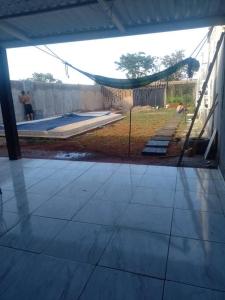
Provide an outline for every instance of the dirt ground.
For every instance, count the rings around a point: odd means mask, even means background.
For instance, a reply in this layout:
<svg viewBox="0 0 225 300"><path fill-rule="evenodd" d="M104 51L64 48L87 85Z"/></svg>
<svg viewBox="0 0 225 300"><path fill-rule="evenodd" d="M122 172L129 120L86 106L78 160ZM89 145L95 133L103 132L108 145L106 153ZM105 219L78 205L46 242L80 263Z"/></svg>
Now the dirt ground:
<svg viewBox="0 0 225 300"><path fill-rule="evenodd" d="M143 109L134 109L132 113L131 140L131 149L130 156L128 156L128 143L129 121L129 114L126 114L124 119L120 121L97 130L92 131L82 135L63 140L32 138L20 139L23 157L56 158L62 159L83 160L103 161L122 162L166 164L166 159L170 162L173 157L180 154L180 145L176 141L172 142L169 148L167 156L163 158L155 157L146 157L141 154L145 144L156 131L164 126L167 121L173 117L175 113L174 109L165 109L155 110L147 108ZM3 138L0 142L0 155L6 155L7 153L6 147Z"/></svg>

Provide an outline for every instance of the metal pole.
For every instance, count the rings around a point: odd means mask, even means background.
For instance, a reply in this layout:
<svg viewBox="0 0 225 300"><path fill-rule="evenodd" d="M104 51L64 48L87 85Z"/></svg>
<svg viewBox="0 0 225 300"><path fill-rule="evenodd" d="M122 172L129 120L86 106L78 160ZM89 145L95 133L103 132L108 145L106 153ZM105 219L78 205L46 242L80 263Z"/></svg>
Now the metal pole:
<svg viewBox="0 0 225 300"><path fill-rule="evenodd" d="M205 93L209 79L211 75L215 62L222 43L224 38L224 35L225 33L223 32L220 37L220 38L217 43L216 50L213 58L209 66L208 73L204 83L202 87L202 90L199 98L197 104L193 118L189 129L181 152L178 162L178 166L180 166L181 162L182 162L185 150L186 149L188 145L191 132L199 110L201 105L201 103Z"/></svg>
<svg viewBox="0 0 225 300"><path fill-rule="evenodd" d="M185 118L185 125L187 122L187 98L186 96L185 103L185 108L184 112ZM185 84L187 85L188 83L188 79L187 79ZM183 92L182 95L183 97Z"/></svg>
<svg viewBox="0 0 225 300"><path fill-rule="evenodd" d="M132 118L132 111L133 107L130 108L129 121L129 134L128 149L128 155L130 158L131 146L131 132Z"/></svg>
<svg viewBox="0 0 225 300"><path fill-rule="evenodd" d="M3 120L5 132L6 141L8 150L9 160L18 160L21 156L20 148L17 129L16 125L16 121L13 101L11 89L9 73L8 66L6 50L5 48L0 48L0 100Z"/></svg>

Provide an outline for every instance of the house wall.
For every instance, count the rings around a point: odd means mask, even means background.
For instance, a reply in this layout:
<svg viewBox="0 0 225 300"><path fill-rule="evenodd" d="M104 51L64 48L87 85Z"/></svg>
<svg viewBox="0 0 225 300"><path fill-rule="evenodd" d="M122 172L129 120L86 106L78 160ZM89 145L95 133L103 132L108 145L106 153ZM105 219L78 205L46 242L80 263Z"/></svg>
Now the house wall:
<svg viewBox="0 0 225 300"><path fill-rule="evenodd" d="M219 133L218 137L219 143L219 165L221 170L224 177L225 179L225 41L224 39L223 45L223 49L221 52L220 63L219 61L220 67L219 77L220 97L219 108L217 112L218 127Z"/></svg>
<svg viewBox="0 0 225 300"><path fill-rule="evenodd" d="M222 102L223 77L224 67L223 61L224 51L224 42L218 54L211 76L209 80L208 86L205 94L200 108L199 115L200 119L204 122L215 100L216 93L218 95L217 100L219 104L214 114L214 117L211 119L206 128L207 135L210 137L214 128L219 128L220 118L218 113L220 110L220 106ZM213 30L208 40L207 45L201 55L201 67L198 80L197 87L197 95L201 89L207 75L207 72L209 65L213 58L218 40L223 30L223 26L216 26ZM196 101L198 98L196 96Z"/></svg>
<svg viewBox="0 0 225 300"><path fill-rule="evenodd" d="M218 132L218 157L220 169L223 171L225 177L225 97L224 93L225 85L225 42L223 41L215 64L209 81L207 91L203 99L202 104L200 108L199 117L202 122L204 122L215 99L216 94L218 94L217 101L218 101L218 105L213 117L212 116L206 128L206 134L210 137L215 127ZM202 59L201 69L199 75L197 87L197 91L200 91L203 83L206 77L207 73L208 66L212 59L215 51L217 42L221 34L224 30L224 26L216 26L213 30L208 40L207 47L201 55Z"/></svg>
<svg viewBox="0 0 225 300"><path fill-rule="evenodd" d="M23 105L19 102L18 97L21 91L21 90L30 91L32 99L32 104L37 118L49 117L61 114L63 114L75 111L87 111L104 110L104 98L102 95L100 86L79 85L59 84L43 83L39 82L23 81L11 81L12 92L15 111L16 117L17 122L24 120L24 112ZM0 122L2 122L2 115L0 111Z"/></svg>

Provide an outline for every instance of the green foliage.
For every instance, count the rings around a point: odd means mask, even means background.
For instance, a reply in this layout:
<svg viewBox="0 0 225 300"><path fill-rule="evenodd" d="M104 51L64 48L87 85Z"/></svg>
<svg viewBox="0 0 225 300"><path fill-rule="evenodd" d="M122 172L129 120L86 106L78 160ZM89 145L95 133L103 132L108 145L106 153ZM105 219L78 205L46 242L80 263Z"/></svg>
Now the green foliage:
<svg viewBox="0 0 225 300"><path fill-rule="evenodd" d="M32 78L28 78L28 80L41 82L50 83L62 83L62 81L54 78L52 74L50 73L39 73L35 72L32 74Z"/></svg>
<svg viewBox="0 0 225 300"><path fill-rule="evenodd" d="M134 54L128 53L127 54L121 56L119 61L117 62L116 60L115 64L117 65L117 70L121 70L125 72L126 72L126 77L129 79L138 78L152 73L156 71L157 68L156 63L157 58L149 55L147 55L143 52L140 52L136 53L132 53Z"/></svg>
<svg viewBox="0 0 225 300"><path fill-rule="evenodd" d="M126 77L129 79L138 78L158 72L161 69L166 69L176 64L181 61L185 58L184 50L177 50L172 53L161 58L149 55L147 55L143 52L133 53L128 53L120 57L119 61L114 62L117 66L117 70L122 70L120 71L126 72ZM193 70L190 70L185 66L179 70L175 73L168 77L168 80L181 80L186 78L189 70L190 76ZM193 65L194 72L197 67Z"/></svg>
<svg viewBox="0 0 225 300"><path fill-rule="evenodd" d="M179 103L181 102L185 104L192 105L193 103L193 96L189 94L185 94L182 96L173 96L175 97L169 96L167 99L167 103Z"/></svg>
<svg viewBox="0 0 225 300"><path fill-rule="evenodd" d="M165 55L161 60L162 65L166 68L170 67L174 65L180 61L184 59L185 55L184 54L184 50L176 50L176 51L172 53L169 55ZM185 78L186 76L186 67L184 67L182 68L168 78L168 80L181 80Z"/></svg>

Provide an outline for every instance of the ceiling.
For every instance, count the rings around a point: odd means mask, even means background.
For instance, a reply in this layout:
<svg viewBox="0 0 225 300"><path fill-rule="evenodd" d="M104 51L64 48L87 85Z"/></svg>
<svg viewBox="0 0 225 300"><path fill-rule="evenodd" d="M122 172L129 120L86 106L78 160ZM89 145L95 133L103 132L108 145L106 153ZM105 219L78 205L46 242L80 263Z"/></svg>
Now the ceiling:
<svg viewBox="0 0 225 300"><path fill-rule="evenodd" d="M225 24L225 0L114 0L114 1L102 0L0 0L1 9L0 12L0 46L5 47L14 47L32 45L84 40L140 34L193 28Z"/></svg>

